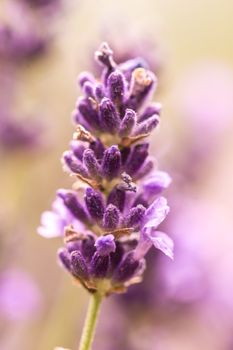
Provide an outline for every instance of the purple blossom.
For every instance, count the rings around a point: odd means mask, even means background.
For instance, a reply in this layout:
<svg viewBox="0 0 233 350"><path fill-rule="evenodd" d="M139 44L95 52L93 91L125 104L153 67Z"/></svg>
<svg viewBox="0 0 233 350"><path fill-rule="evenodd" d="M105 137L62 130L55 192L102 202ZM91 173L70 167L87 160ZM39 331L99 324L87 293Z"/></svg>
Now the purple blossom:
<svg viewBox="0 0 233 350"><path fill-rule="evenodd" d="M59 195L53 203L52 207L53 211L46 211L42 214L41 219L41 225L38 229L38 233L42 236L48 238L52 238L62 236L64 235L64 228L69 225L73 225L77 229L82 228L81 222L77 220L69 209L65 205L63 200Z"/></svg>
<svg viewBox="0 0 233 350"><path fill-rule="evenodd" d="M165 172L160 171L156 171L155 173L154 171L152 176L148 176L147 178L143 180L142 187L143 192L145 197L151 196L152 194L156 195L160 193L164 190L170 185L172 180L170 176Z"/></svg>
<svg viewBox="0 0 233 350"><path fill-rule="evenodd" d="M154 201L147 209L144 216L142 223L141 234L140 238L135 254L139 257L144 256L153 244L157 249L162 250L162 252L173 260L173 242L164 232L157 231L157 227L163 222L167 215L169 211L169 207L168 207L166 199L164 197L160 197Z"/></svg>
<svg viewBox="0 0 233 350"><path fill-rule="evenodd" d="M166 255L173 259L173 242L166 234L156 230L170 211L166 199L157 195L169 186L171 179L167 173L153 169L154 161L149 156L149 143L145 139L159 123L160 107L149 102L157 84L157 79L152 72L138 64L138 60L116 64L112 51L105 42L96 53L95 57L103 68L101 80L97 80L88 73L82 73L78 80L84 96L78 99L72 116L77 125L69 150L63 154L62 161L64 168L76 178L73 191L59 190L51 212L45 212L42 216L42 224L38 231L42 236L49 237L64 236L65 246L58 251L59 261L71 275L75 278L90 292L98 291L105 295L117 292L124 292L129 285L140 282L145 268L145 257L149 249L153 246L160 250Z"/></svg>
<svg viewBox="0 0 233 350"><path fill-rule="evenodd" d="M4 149L11 150L16 150L28 147L31 149L37 148L41 143L41 136L43 128L42 124L36 119L27 119L22 121L18 120L9 113L0 112L0 143Z"/></svg>

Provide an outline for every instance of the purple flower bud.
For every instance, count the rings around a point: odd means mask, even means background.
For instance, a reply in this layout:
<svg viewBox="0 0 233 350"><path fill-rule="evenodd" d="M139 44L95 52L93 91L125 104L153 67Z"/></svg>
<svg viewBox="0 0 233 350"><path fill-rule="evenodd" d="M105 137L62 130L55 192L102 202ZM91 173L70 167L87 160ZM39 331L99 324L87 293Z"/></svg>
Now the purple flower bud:
<svg viewBox="0 0 233 350"><path fill-rule="evenodd" d="M96 241L95 244L96 249L98 254L102 256L106 256L113 252L115 252L116 248L115 240L113 235L111 234L108 235L99 237Z"/></svg>
<svg viewBox="0 0 233 350"><path fill-rule="evenodd" d="M67 151L63 153L63 157L62 158L64 162L64 164L68 167L70 171L76 174L80 174L82 176L86 178L88 177L88 173L87 171L79 161L75 158L74 157L70 151Z"/></svg>
<svg viewBox="0 0 233 350"><path fill-rule="evenodd" d="M126 88L125 84L126 84L124 76L119 70L115 70L109 75L107 83L108 89L108 94L110 98L113 102L117 104L122 103L124 99L125 89Z"/></svg>
<svg viewBox="0 0 233 350"><path fill-rule="evenodd" d="M101 167L102 167L102 174L109 179L113 179L113 178L118 176L121 168L121 154L117 146L113 145L115 146L112 146L105 151L104 154Z"/></svg>
<svg viewBox="0 0 233 350"><path fill-rule="evenodd" d="M159 117L160 116L155 115L151 117L150 118L145 120L137 125L133 134L134 136L148 134L158 125L160 120Z"/></svg>
<svg viewBox="0 0 233 350"><path fill-rule="evenodd" d="M145 144L140 144L135 146L131 152L131 153L127 161L125 168L126 173L127 173L132 176L140 169L143 164L145 160L148 155L148 150L149 144L147 143L143 143Z"/></svg>
<svg viewBox="0 0 233 350"><path fill-rule="evenodd" d="M115 272L113 278L114 281L120 283L124 282L128 280L133 277L139 267L140 266L139 261L134 258L134 253L132 252L128 252L130 253L127 253Z"/></svg>
<svg viewBox="0 0 233 350"><path fill-rule="evenodd" d="M90 128L90 126L87 122L83 117L79 111L75 108L72 112L71 114L71 118L74 124L80 124L86 128L88 131Z"/></svg>
<svg viewBox="0 0 233 350"><path fill-rule="evenodd" d="M154 163L153 161L148 159L149 160L146 160L140 169L134 177L134 179L135 181L140 179L147 175L152 171L154 167Z"/></svg>
<svg viewBox="0 0 233 350"><path fill-rule="evenodd" d="M126 109L126 111L124 117L121 122L120 127L119 134L121 137L125 137L130 135L136 123L136 112L131 109Z"/></svg>
<svg viewBox="0 0 233 350"><path fill-rule="evenodd" d="M63 266L69 271L70 271L71 265L71 261L70 256L67 250L68 249L62 248L61 247L58 251L58 257Z"/></svg>
<svg viewBox="0 0 233 350"><path fill-rule="evenodd" d="M127 227L131 227L135 228L139 227L141 223L145 213L146 209L143 205L140 204L135 207L131 208L130 211L125 220L125 226Z"/></svg>
<svg viewBox="0 0 233 350"><path fill-rule="evenodd" d="M103 199L100 193L96 191L95 191L91 188L87 188L86 190L85 201L87 209L91 216L94 220L100 220L103 218L104 212L104 208Z"/></svg>
<svg viewBox="0 0 233 350"><path fill-rule="evenodd" d="M75 241L71 241L66 243L66 247L67 249L70 254L74 251L80 250L80 247L81 245L79 240L73 240Z"/></svg>
<svg viewBox="0 0 233 350"><path fill-rule="evenodd" d="M78 141L76 141L72 140L70 144L71 149L74 155L78 160L82 161L83 155L83 153L85 149L84 145Z"/></svg>
<svg viewBox="0 0 233 350"><path fill-rule="evenodd" d="M119 130L120 120L120 119L114 105L111 100L107 98L103 98L99 106L100 116L101 127L106 131L112 134L114 134Z"/></svg>
<svg viewBox="0 0 233 350"><path fill-rule="evenodd" d="M119 188L116 185L110 193L108 197L107 205L108 204L113 204L115 206L122 212L124 208L125 202L125 196L126 198L125 192L124 190Z"/></svg>
<svg viewBox="0 0 233 350"><path fill-rule="evenodd" d="M159 117L161 112L162 106L160 103L154 103L147 107L143 113L139 116L138 121L139 123L153 116L154 115L158 115Z"/></svg>
<svg viewBox="0 0 233 350"><path fill-rule="evenodd" d="M108 272L109 268L109 264L110 260L109 255L105 256L100 255L96 252L92 258L90 267L91 275L95 278L105 278Z"/></svg>
<svg viewBox="0 0 233 350"><path fill-rule="evenodd" d="M90 149L86 149L83 154L83 162L88 171L89 175L94 178L99 178L100 174L100 166L95 156L94 151Z"/></svg>
<svg viewBox="0 0 233 350"><path fill-rule="evenodd" d="M102 159L105 149L103 144L102 143L99 139L96 139L95 141L90 144L90 150L91 148L94 152L97 159Z"/></svg>
<svg viewBox="0 0 233 350"><path fill-rule="evenodd" d="M119 223L120 217L120 213L118 208L112 204L109 204L106 209L104 214L103 221L103 227L108 230L112 230L117 228Z"/></svg>
<svg viewBox="0 0 233 350"><path fill-rule="evenodd" d="M95 91L95 96L98 101L101 101L104 96L104 87L103 85L99 83L100 84L96 84Z"/></svg>
<svg viewBox="0 0 233 350"><path fill-rule="evenodd" d="M77 277L81 279L87 279L88 277L88 271L87 266L84 259L82 255L79 251L73 251L71 254L71 269L73 274Z"/></svg>
<svg viewBox="0 0 233 350"><path fill-rule="evenodd" d="M87 220L87 215L82 205L78 200L74 192L63 190L59 190L57 193L58 196L63 199L64 204L70 211L73 215L74 217L80 220L85 221Z"/></svg>
<svg viewBox="0 0 233 350"><path fill-rule="evenodd" d="M78 82L81 88L82 86L83 88L83 85L87 82L89 82L94 83L95 81L95 80L92 74L88 72L83 72L79 75L78 80Z"/></svg>
<svg viewBox="0 0 233 350"><path fill-rule="evenodd" d="M84 258L88 261L90 261L92 258L96 250L95 245L94 247L95 242L93 237L90 235L85 239L83 240L81 246L81 252Z"/></svg>
<svg viewBox="0 0 233 350"><path fill-rule="evenodd" d="M86 97L96 98L95 97L95 85L93 83L86 81L83 86L82 89L83 87L83 91Z"/></svg>
<svg viewBox="0 0 233 350"><path fill-rule="evenodd" d="M91 127L99 129L100 126L98 113L96 109L93 108L93 106L90 101L86 98L80 98L77 103L77 108L85 120Z"/></svg>

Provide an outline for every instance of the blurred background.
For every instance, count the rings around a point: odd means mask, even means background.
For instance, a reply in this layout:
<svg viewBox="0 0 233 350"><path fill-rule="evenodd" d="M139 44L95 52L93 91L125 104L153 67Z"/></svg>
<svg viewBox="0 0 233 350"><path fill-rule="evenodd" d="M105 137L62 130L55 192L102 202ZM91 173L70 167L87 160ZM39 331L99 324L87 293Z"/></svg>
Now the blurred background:
<svg viewBox="0 0 233 350"><path fill-rule="evenodd" d="M229 0L165 0L84 1L80 0L0 0L0 155L1 159L0 182L0 350L48 350L60 346L73 350L77 348L88 300L87 292L73 285L68 275L56 263L56 251L61 243L59 239L47 240L37 234L41 212L50 209L57 188L69 188L73 182L62 170L60 159L62 152L67 149L73 130L71 115L79 90L75 79L82 70L91 70L99 74L92 58L101 41L108 41L115 51L116 60L120 61L136 56L144 57L158 76L159 84L155 99L163 104L162 123L159 131L152 136L151 151L157 158L161 169L168 171L174 180L166 194L172 210L163 229L175 240L175 261L171 262L159 253L151 252L147 263L148 267L143 284L132 287L126 296L113 296L105 300L101 314L94 346L95 350L183 350L233 350L233 234L232 230L233 182L232 154L233 146L233 24L232 20L233 2Z"/></svg>

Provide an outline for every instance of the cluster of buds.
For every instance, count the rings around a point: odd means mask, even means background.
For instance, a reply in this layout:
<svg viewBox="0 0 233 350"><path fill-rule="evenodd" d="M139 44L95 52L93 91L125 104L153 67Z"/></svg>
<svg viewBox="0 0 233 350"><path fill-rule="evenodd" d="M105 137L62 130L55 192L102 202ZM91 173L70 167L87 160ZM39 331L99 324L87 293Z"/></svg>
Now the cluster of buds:
<svg viewBox="0 0 233 350"><path fill-rule="evenodd" d="M79 84L85 96L78 99L73 115L76 129L68 151L64 152L62 159L63 166L76 180L72 190L59 189L52 211L43 213L39 232L42 236L49 237L63 236L65 246L58 251L59 260L69 273L90 292L97 292L106 295L116 292L124 292L129 285L140 282L145 268L145 255L153 245L171 258L173 257L173 242L166 234L157 230L169 211L166 199L160 196L161 192L169 186L171 179L167 173L158 170L154 159L148 155L149 143L144 141L159 124L161 107L159 103L150 103L150 99L157 85L157 80L153 73L147 69L142 60L137 58L117 65L113 57L113 52L104 42L96 53L96 59L103 67L101 79L97 80L89 73L82 73L79 78Z"/></svg>

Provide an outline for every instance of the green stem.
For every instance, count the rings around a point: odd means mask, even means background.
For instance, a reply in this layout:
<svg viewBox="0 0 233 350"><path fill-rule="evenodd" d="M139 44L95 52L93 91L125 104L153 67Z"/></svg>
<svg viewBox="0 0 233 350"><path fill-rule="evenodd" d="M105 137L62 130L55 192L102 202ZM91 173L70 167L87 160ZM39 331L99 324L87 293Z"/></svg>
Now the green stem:
<svg viewBox="0 0 233 350"><path fill-rule="evenodd" d="M93 341L96 325L98 315L101 303L102 297L97 293L93 293L95 294L92 294L88 309L86 318L81 338L79 346L79 350L91 350L91 346Z"/></svg>

